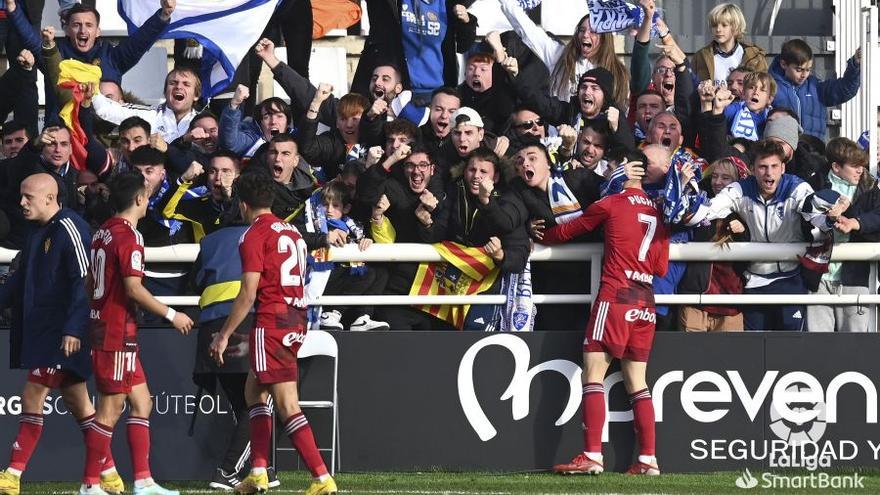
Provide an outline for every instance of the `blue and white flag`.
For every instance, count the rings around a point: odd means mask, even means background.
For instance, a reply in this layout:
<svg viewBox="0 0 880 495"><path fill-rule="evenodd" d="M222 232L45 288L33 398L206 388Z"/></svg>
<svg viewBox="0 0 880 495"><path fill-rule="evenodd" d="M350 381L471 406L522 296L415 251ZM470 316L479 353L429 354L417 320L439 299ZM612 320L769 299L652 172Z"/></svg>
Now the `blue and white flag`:
<svg viewBox="0 0 880 495"><path fill-rule="evenodd" d="M163 39L180 39L191 38L197 40L205 49L202 67L203 96L210 97L225 89L231 82L237 67L256 43L272 15L282 0L178 0L169 24L159 37ZM130 35L160 8L160 0L118 0L118 12L127 25Z"/></svg>
<svg viewBox="0 0 880 495"><path fill-rule="evenodd" d="M590 18L590 27L594 33L612 33L629 29L637 29L641 26L645 16L644 10L637 5L620 0L587 0ZM654 14L652 21L652 36L657 36L656 21L662 16L659 8Z"/></svg>

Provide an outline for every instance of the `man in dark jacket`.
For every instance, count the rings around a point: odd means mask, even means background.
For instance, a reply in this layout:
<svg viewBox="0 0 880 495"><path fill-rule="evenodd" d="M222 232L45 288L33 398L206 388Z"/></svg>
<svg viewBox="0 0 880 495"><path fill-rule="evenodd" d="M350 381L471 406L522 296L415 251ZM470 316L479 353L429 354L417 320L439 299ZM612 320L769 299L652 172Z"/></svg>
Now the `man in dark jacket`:
<svg viewBox="0 0 880 495"><path fill-rule="evenodd" d="M92 373L87 334L89 318L86 279L89 269L89 227L77 214L60 204L57 178L46 173L28 176L21 184L21 208L25 219L36 224L24 242L21 266L0 289L0 307L12 307L13 321L11 332L11 367L30 370L22 395L22 414L8 469L0 473L0 493L18 493L21 475L25 468L42 432L44 403L51 389L59 389L67 407L82 428L87 428L93 419L94 411L85 382ZM123 492L122 481L113 468L112 485L105 485L105 479L111 481L109 476L102 475L102 484L107 492ZM112 462L104 469L112 469Z"/></svg>
<svg viewBox="0 0 880 495"><path fill-rule="evenodd" d="M371 216L371 231L374 241L381 243L397 242L402 243L431 243L434 238L434 221L443 199L434 195L429 188L435 174L435 164L423 147L400 146L384 163L373 165L362 174L357 183L357 195L374 206ZM445 323L427 314L408 306L382 306L377 308L376 318L387 322L392 330L436 330L450 328ZM386 265L389 276L385 289L385 295L408 295L420 264L399 262ZM392 166L402 161L403 177L392 173ZM393 231L393 237L387 233Z"/></svg>
<svg viewBox="0 0 880 495"><path fill-rule="evenodd" d="M57 179L62 188L58 197L61 204L78 212L80 208L77 199L77 188L78 172L70 163L71 150L70 131L62 127L47 127L35 145L41 147L25 146L16 157L6 162L5 172L6 176L6 189L3 193L2 204L11 222L11 230L7 242L15 248L19 248L28 225L19 206L19 187L26 178L37 173L48 173Z"/></svg>
<svg viewBox="0 0 880 495"><path fill-rule="evenodd" d="M474 0L367 0L367 8L371 26L352 84L352 91L366 94L370 76L375 66L390 63L402 69L405 88L413 89L414 99L420 105L426 105L434 89L443 86L455 86L458 82L458 69L456 52L463 53L472 46L476 37L477 19L466 10Z"/></svg>
<svg viewBox="0 0 880 495"><path fill-rule="evenodd" d="M77 3L65 13L65 32L68 39L58 40L58 47L63 59L75 59L87 64L100 63L102 71L102 82L115 84L120 87L122 75L132 68L150 48L168 24L176 6L176 0L161 0L161 8L130 36L116 46L105 40L98 40L99 32L100 15L96 8ZM34 30L24 13L16 7L16 0L6 0L6 8L13 25L23 41L24 46L36 56L41 53L41 40L38 32ZM58 110L55 101L47 102L47 116ZM49 88L46 92L47 100L53 100L54 91Z"/></svg>

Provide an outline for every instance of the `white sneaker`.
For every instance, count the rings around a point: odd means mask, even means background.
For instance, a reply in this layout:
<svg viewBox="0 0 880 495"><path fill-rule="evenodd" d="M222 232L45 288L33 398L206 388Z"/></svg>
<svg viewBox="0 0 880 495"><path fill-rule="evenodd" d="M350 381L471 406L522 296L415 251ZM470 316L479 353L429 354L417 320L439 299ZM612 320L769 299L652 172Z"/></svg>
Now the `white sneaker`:
<svg viewBox="0 0 880 495"><path fill-rule="evenodd" d="M362 315L353 322L349 330L352 331L362 331L385 330L389 330L390 326L385 322L371 320L371 318L367 315Z"/></svg>
<svg viewBox="0 0 880 495"><path fill-rule="evenodd" d="M342 316L340 312L335 310L330 311L321 313L320 322L320 330L343 330L343 326L340 320Z"/></svg>

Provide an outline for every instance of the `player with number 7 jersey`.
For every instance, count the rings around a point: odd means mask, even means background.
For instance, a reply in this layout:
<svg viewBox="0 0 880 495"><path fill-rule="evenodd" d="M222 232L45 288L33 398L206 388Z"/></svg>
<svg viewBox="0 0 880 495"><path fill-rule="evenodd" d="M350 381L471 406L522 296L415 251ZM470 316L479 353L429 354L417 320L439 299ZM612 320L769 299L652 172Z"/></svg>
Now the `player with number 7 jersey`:
<svg viewBox="0 0 880 495"><path fill-rule="evenodd" d="M251 370L245 385L245 398L249 407L251 446L251 471L235 488L235 492L246 494L266 492L269 481L267 472L272 426L271 410L267 398L271 395L288 437L314 478L305 495L329 495L337 493L337 488L318 450L310 425L299 407L297 384L298 376L297 353L305 339L307 328L307 307L304 297L306 258L306 244L295 227L279 219L271 213L275 187L272 179L261 173L243 174L238 180L239 207L244 219L252 225L242 236L239 245L242 269L241 286L226 321L211 343L209 353L221 367L230 335L238 328L255 302L255 326L249 336Z"/></svg>
<svg viewBox="0 0 880 495"><path fill-rule="evenodd" d="M641 180L647 160L642 152L629 152L626 160L637 166L641 175L626 182L622 192L608 196L590 205L581 216L571 222L558 225L544 232L543 243L557 245L604 225L604 257L600 287L594 300L583 346L582 409L584 428L584 451L568 463L554 466L554 471L565 474L600 474L604 469L602 454L602 431L605 421L605 401L604 378L612 359L619 359L632 406L636 433L640 448L639 460L630 468L629 474L660 474L655 455L654 416L650 393L645 380L647 363L653 342L656 320L652 277L665 275L668 267L669 236L660 212L641 186Z"/></svg>

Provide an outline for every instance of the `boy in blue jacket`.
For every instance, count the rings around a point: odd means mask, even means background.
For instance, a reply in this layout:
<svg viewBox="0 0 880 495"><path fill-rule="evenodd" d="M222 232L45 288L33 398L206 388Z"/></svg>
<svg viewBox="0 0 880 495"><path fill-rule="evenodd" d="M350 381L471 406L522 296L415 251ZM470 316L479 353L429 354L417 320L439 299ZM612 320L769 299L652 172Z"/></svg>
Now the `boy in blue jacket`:
<svg viewBox="0 0 880 495"><path fill-rule="evenodd" d="M775 58L770 68L770 73L777 82L778 90L773 103L773 107L788 107L797 113L805 133L824 140L827 133L827 107L838 106L852 99L858 91L860 84L861 48L849 60L843 77L822 81L812 74L813 64L812 50L803 39L792 39L783 44L780 55Z"/></svg>

